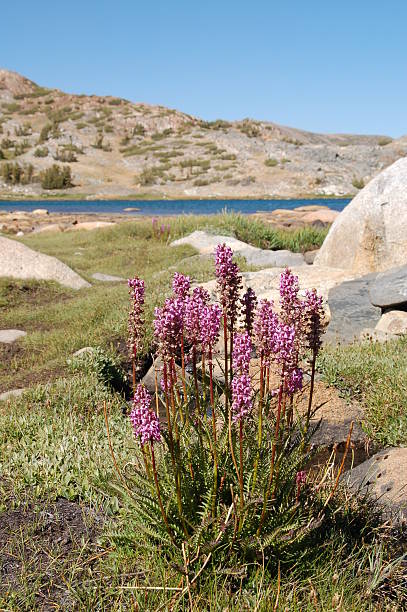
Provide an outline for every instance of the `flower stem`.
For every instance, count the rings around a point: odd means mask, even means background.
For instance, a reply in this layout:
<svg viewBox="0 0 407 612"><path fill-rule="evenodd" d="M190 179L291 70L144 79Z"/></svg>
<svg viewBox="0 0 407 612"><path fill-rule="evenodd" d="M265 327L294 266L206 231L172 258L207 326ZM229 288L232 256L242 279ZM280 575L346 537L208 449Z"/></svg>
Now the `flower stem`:
<svg viewBox="0 0 407 612"><path fill-rule="evenodd" d="M306 429L308 430L311 412L312 404L314 389L315 376L316 364L317 352L315 349L313 352L311 367L311 371L310 390L308 404L306 422Z"/></svg>
<svg viewBox="0 0 407 612"><path fill-rule="evenodd" d="M212 354L212 350L210 347L209 354L209 372L210 398L212 418L213 438L214 460L214 483L213 487L212 510L212 514L214 518L216 515L216 509L217 487L218 474L217 455L217 442L216 423L215 406L213 388L213 371Z"/></svg>
<svg viewBox="0 0 407 612"><path fill-rule="evenodd" d="M166 528L173 543L175 543L174 537L168 521L168 518L165 512L161 497L157 473L153 443L150 442L151 455L153 475L157 494L157 497L161 512ZM143 454L144 456L144 451Z"/></svg>
<svg viewBox="0 0 407 612"><path fill-rule="evenodd" d="M239 473L240 502L240 510L239 529L239 533L242 528L243 524L244 497L244 493L243 472L243 419L240 419L239 436L240 463L239 468L240 468Z"/></svg>
<svg viewBox="0 0 407 612"><path fill-rule="evenodd" d="M272 451L269 480L268 483L264 499L263 507L257 532L257 535L259 535L261 531L263 525L267 510L267 503L269 498L274 472L276 450L279 436L280 419L281 413L283 395L284 383L284 377L282 376L279 389L278 404L274 437Z"/></svg>
<svg viewBox="0 0 407 612"><path fill-rule="evenodd" d="M252 495L254 495L255 488L257 479L258 465L260 458L261 447L262 441L262 430L263 408L264 386L264 374L263 357L261 357L260 366L260 386L259 393L258 416L258 426L257 453L254 466L253 478L252 489Z"/></svg>

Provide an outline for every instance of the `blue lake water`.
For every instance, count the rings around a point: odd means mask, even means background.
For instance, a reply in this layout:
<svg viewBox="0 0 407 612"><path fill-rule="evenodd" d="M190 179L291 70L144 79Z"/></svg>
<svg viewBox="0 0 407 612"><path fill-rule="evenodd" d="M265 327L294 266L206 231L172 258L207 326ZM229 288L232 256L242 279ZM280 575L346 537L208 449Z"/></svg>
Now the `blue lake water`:
<svg viewBox="0 0 407 612"><path fill-rule="evenodd" d="M202 214L215 214L224 211L248 214L263 211L271 212L276 209L293 209L300 206L311 205L325 205L332 209L340 211L349 203L350 199L321 199L247 200L234 200L223 200L108 200L74 200L54 201L50 200L26 201L0 201L0 210L15 211L30 211L40 208L45 208L53 213L100 213L156 216L161 215ZM130 207L138 208L138 211L127 211L123 210Z"/></svg>

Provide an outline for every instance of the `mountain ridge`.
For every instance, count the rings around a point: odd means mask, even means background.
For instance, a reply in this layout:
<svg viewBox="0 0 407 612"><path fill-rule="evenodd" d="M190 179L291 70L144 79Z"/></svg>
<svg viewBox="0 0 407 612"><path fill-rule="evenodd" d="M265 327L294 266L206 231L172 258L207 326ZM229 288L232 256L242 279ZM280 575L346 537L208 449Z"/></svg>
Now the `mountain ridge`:
<svg viewBox="0 0 407 612"><path fill-rule="evenodd" d="M396 139L383 135L321 134L264 121L249 119L234 121L207 121L165 106L136 103L116 97L66 93L57 89L45 88L15 72L0 68L0 197L39 196L50 192L93 197L121 197L146 195L159 198L256 197L342 196L354 194L376 174L399 158L407 154L407 136ZM44 188L43 173L54 164L70 168L73 186L56 190L51 187ZM17 181L9 167L17 164L21 168L14 173L21 178Z"/></svg>

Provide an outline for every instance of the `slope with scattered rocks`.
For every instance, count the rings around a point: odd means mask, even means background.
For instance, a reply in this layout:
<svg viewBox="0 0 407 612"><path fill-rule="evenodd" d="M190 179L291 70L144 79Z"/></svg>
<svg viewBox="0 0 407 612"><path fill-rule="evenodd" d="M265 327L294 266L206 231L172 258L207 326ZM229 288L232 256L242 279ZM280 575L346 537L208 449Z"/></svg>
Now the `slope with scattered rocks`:
<svg viewBox="0 0 407 612"><path fill-rule="evenodd" d="M407 139L394 140L386 136L333 135L319 134L282 126L270 122L248 119L232 122L220 120L209 122L166 107L133 102L109 96L75 95L42 87L13 72L0 69L0 166L17 163L25 172L20 176L11 169L0 181L0 197L40 196L45 193L82 195L93 198L112 198L116 196L185 198L218 197L297 197L303 195L337 195L353 194L384 168L407 153ZM55 190L41 188L41 172L54 164L71 167L73 187Z"/></svg>

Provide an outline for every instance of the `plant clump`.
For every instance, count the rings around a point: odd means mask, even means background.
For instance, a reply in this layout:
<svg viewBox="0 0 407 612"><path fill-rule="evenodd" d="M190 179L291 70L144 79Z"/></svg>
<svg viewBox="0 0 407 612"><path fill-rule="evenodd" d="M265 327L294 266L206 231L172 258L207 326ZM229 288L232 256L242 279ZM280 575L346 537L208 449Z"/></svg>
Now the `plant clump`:
<svg viewBox="0 0 407 612"><path fill-rule="evenodd" d="M155 312L153 324L155 344L155 394L133 377L133 400L130 418L135 438L139 441L142 460L126 472L126 478L119 472L124 485L124 494L130 493L135 510L132 520L144 537L139 546L161 548L164 554L184 554L185 571L194 581L210 562L231 567L235 563L245 565L259 562L260 557L273 564L278 559L289 559L305 546L317 528L329 521L328 502L333 498L338 482L328 492L313 486L309 466L312 455L310 440L316 427L310 423L314 412L312 401L316 361L324 328L323 299L313 290L300 297L298 279L288 268L281 276L279 305L265 299L259 301L250 287L242 296L242 278L230 247L218 245L215 256L218 302L212 302L210 294L202 287L191 288L191 279L176 272L173 282L173 292ZM137 277L129 281L132 304L129 347L136 372L137 347L143 332L144 283ZM307 392L306 410L299 414L296 397ZM311 383L305 392L304 371L309 371Z"/></svg>

